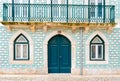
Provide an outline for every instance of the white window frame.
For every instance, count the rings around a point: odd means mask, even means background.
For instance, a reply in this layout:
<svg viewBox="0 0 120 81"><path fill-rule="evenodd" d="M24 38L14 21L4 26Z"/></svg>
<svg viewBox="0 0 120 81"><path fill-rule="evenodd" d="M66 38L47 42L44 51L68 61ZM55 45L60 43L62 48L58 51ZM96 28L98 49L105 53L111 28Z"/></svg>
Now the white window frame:
<svg viewBox="0 0 120 81"><path fill-rule="evenodd" d="M108 62L109 58L109 42L106 37L103 33L104 32L96 31L94 32L92 33L94 34L91 34L86 42L85 49L86 47L86 53L85 58L86 56L85 60L86 58L86 64L108 64L109 60ZM104 38L104 50L105 48L104 53L105 53L104 58L106 60L102 61L91 61L89 56L90 54L90 41L97 35L99 35L103 40Z"/></svg>
<svg viewBox="0 0 120 81"><path fill-rule="evenodd" d="M33 64L34 62L34 52L33 54L34 50L33 48L34 44L33 41L29 34L28 34L24 31L22 30L20 30L14 34L11 38L9 44L9 53L10 57L9 55L10 63L13 64ZM29 48L30 46L29 51L29 58L30 56L29 60L14 60L14 49L13 51L14 47L14 41L16 38L17 37L22 33L26 38L27 36L27 38L29 41Z"/></svg>

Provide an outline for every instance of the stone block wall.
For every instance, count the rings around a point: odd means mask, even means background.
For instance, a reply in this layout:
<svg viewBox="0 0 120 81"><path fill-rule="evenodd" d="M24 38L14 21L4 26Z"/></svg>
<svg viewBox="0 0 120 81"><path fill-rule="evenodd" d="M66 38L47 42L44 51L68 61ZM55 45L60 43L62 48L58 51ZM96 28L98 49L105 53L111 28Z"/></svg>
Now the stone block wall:
<svg viewBox="0 0 120 81"><path fill-rule="evenodd" d="M116 26L111 33L106 32L106 30L100 29L92 29L87 33L83 33L83 40L82 39L81 41L81 36L82 37L81 33L81 29L78 30L73 33L72 34L71 29L67 28L56 28L48 29L48 31L46 32L43 31L43 29L37 29L37 31L33 33L28 29L22 29L23 30L27 33L29 34L32 39L34 43L34 63L32 64L11 64L10 61L9 41L14 34L21 29L15 29L14 29L10 32L8 32L6 27L2 25L0 25L0 74L5 73L30 73L28 72L34 73L38 73L42 74L46 68L44 68L44 61L46 61L42 58L44 58L43 47L43 42L48 35L54 31L56 31L60 30L67 33L68 34L76 41L76 47L75 45L76 51L76 59L75 66L77 69L81 69L81 73L83 70L83 74L116 74L120 74L120 30L119 25ZM106 37L109 42L109 48L108 55L109 53L108 59L109 57L108 64L86 64L86 42L88 39L95 31L99 31ZM115 5L115 9L116 9L115 13L116 15L116 19L119 20L115 23L119 23L120 15L120 6L119 8L120 1L118 0L110 0L109 3ZM2 4L5 2L8 2L8 0L0 0L0 21L2 21L3 12L2 14L3 9L1 8L3 8ZM81 2L80 0L76 0L80 3ZM75 4L76 4L76 2L72 2ZM81 46L82 42L83 41L83 47L82 44ZM82 65L81 63L83 63L83 67ZM81 60L82 58L83 60L83 61ZM82 66L83 68L83 69L81 68Z"/></svg>
<svg viewBox="0 0 120 81"><path fill-rule="evenodd" d="M0 28L0 70L1 68L0 73L19 73L29 73L29 72L33 73L37 73L39 74L44 73L44 60L43 43L46 37L51 33L55 31L61 30L61 31L65 32L71 36L76 42L76 47L75 45L76 51L76 57L75 68L80 69L83 67L83 74L104 74L103 72L105 72L105 74L116 74L120 74L120 55L120 37L119 32L120 34L120 29L115 27L111 33L106 32L106 30L99 29L101 30L96 29L92 29L87 33L83 33L83 47L81 47L81 31L80 29L78 30L74 33L71 32L71 29L67 28L57 28L49 29L48 32L44 32L42 29L38 29L37 31L33 33L29 30L27 29L23 29L24 31L30 35L34 43L34 63L32 64L11 64L10 61L9 41L14 34L21 29L14 29L10 32L7 31L6 27L1 25ZM106 37L109 42L109 53L108 51L109 57L108 64L86 64L86 42L88 39L95 31L100 31ZM83 54L83 57L81 57L82 55L80 54ZM83 66L80 64L83 63ZM82 58L83 60L83 61L81 60ZM82 52L80 51L83 50ZM118 70L115 70L116 69Z"/></svg>

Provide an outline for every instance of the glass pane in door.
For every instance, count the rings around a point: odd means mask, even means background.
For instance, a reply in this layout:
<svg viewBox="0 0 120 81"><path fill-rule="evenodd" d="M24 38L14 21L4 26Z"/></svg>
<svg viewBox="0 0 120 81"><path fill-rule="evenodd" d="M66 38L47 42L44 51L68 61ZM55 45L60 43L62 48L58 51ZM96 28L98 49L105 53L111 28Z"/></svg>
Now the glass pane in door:
<svg viewBox="0 0 120 81"><path fill-rule="evenodd" d="M102 17L102 0L98 0L98 17Z"/></svg>
<svg viewBox="0 0 120 81"><path fill-rule="evenodd" d="M58 4L58 0L52 0L52 4Z"/></svg>
<svg viewBox="0 0 120 81"><path fill-rule="evenodd" d="M90 0L90 6L91 4L90 11L90 17L95 17L95 0Z"/></svg>

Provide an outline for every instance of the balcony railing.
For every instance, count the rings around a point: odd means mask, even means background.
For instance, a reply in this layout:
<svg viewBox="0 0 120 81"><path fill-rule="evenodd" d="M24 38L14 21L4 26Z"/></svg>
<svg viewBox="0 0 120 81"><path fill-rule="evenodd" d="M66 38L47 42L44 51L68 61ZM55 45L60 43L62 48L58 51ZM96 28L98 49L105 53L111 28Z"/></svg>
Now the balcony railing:
<svg viewBox="0 0 120 81"><path fill-rule="evenodd" d="M3 6L3 21L13 22L14 21L26 21L43 22L81 22L79 23L89 22L104 23L108 23L115 22L115 7L112 5L77 5L67 4L69 5L65 4L18 4L4 3Z"/></svg>

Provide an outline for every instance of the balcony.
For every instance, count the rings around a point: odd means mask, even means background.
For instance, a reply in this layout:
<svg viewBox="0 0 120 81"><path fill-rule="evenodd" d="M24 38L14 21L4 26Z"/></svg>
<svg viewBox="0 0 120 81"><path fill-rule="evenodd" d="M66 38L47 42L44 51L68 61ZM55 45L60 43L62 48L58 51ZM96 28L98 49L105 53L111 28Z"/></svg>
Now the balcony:
<svg viewBox="0 0 120 81"><path fill-rule="evenodd" d="M111 5L83 5L61 4L18 4L4 3L3 6L3 21L2 23L6 25L7 24L11 24L9 23L16 25L19 23L20 24L26 24L31 25L31 23L35 25L39 24L46 25L46 24L48 25L52 23L52 26L71 26L75 25L73 26L85 27L83 26L89 27L90 25L92 26L101 25L102 27L104 26L113 25L115 22L115 6Z"/></svg>

